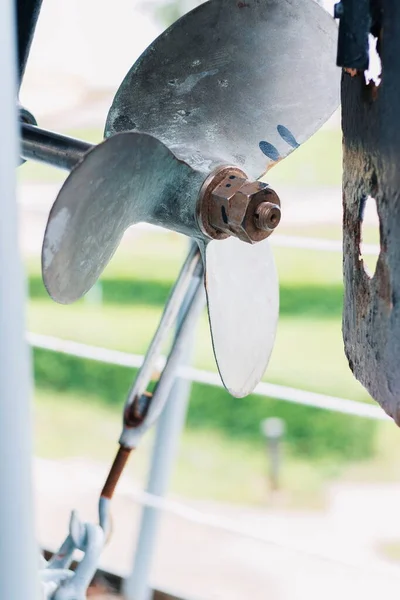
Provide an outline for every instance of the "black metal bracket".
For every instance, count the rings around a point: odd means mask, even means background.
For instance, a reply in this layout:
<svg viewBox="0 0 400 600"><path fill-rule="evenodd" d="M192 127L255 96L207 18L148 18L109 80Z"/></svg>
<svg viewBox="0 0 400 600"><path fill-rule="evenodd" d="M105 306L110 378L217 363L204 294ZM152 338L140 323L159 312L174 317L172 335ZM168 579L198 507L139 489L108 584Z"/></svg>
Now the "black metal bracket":
<svg viewBox="0 0 400 600"><path fill-rule="evenodd" d="M18 91L21 85L29 55L29 54L42 4L42 0L16 0L16 5L18 52ZM37 121L32 113L20 104L17 97L18 113L19 122L31 125L37 125ZM20 164L24 164L25 160L21 159Z"/></svg>
<svg viewBox="0 0 400 600"><path fill-rule="evenodd" d="M334 17L340 21L339 26L337 61L337 66L349 69L354 69L358 71L366 71L369 67L369 41L368 37L371 30L372 22L370 0L342 0L334 6Z"/></svg>
<svg viewBox="0 0 400 600"><path fill-rule="evenodd" d="M21 84L25 70L33 38L42 3L42 0L16 0L16 7L18 34L18 62L19 84Z"/></svg>

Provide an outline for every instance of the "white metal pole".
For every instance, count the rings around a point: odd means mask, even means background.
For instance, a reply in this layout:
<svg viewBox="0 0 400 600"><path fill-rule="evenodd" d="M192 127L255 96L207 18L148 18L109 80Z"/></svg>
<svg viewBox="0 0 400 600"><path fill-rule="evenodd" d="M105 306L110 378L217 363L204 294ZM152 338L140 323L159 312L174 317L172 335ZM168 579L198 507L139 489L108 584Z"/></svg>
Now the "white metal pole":
<svg viewBox="0 0 400 600"><path fill-rule="evenodd" d="M15 19L13 0L1 0L0 5L0 112L2 120L2 130L0 142L0 201L1 205L0 220L0 599L5 600L33 600L40 597L37 576L38 550L35 542L32 479L31 467L32 455L30 391L31 376L28 349L25 339L24 311L25 307L25 287L18 243L18 232L15 173L18 157L18 148L16 103L17 97Z"/></svg>
<svg viewBox="0 0 400 600"><path fill-rule="evenodd" d="M159 419L156 432L146 493L153 494L163 498L168 490L171 474L177 451L180 437L185 422L191 382L180 379L175 382L167 402ZM151 600L151 589L149 582L157 537L160 513L157 509L147 506L142 509L141 522L135 550L134 565L132 572L125 582L125 596L127 600Z"/></svg>
<svg viewBox="0 0 400 600"><path fill-rule="evenodd" d="M191 385L191 381L177 378L173 386L157 425L146 492L162 497L167 493L173 466L175 462L180 437L185 423ZM153 561L154 551L157 539L159 519L159 511L153 507L145 506L142 511L140 526L135 551L133 570L125 582L124 589L124 595L127 600L149 600L151 596L151 589L149 582ZM193 346L194 330L187 345L186 364L190 362ZM186 311L187 305L182 305L178 321L178 325Z"/></svg>

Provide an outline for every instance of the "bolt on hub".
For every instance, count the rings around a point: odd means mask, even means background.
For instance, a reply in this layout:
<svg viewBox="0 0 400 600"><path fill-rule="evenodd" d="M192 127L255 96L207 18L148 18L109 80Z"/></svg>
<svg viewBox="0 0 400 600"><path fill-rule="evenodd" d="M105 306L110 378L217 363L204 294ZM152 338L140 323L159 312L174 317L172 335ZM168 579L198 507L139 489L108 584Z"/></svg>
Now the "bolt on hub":
<svg viewBox="0 0 400 600"><path fill-rule="evenodd" d="M200 192L198 208L198 217L201 229L207 235L213 239L223 239L230 236L234 236L245 242L252 244L259 242L269 236L279 224L281 217L280 199L275 192L266 184L258 181L250 182L242 170L232 167L223 167L210 175L205 182Z"/></svg>

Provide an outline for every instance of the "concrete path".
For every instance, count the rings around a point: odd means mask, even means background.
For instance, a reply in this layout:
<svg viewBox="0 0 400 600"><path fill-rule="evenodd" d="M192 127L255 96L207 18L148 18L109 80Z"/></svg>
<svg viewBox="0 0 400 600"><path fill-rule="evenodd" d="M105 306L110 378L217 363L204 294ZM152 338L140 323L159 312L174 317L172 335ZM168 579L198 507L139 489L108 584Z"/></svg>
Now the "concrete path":
<svg viewBox="0 0 400 600"><path fill-rule="evenodd" d="M250 530L273 539L276 544L268 544L230 534L165 513L162 518L152 577L153 586L170 590L186 598L210 600L321 600L360 598L369 600L397 598L400 581L400 567L384 560L377 552L379 542L400 539L400 522L398 515L400 484L381 486L338 486L332 489L327 512L312 513L266 510L182 501L197 509L233 519ZM83 460L56 462L37 459L35 465L39 540L45 547L55 548L65 534L71 508L77 508L84 519L96 519L97 496L107 471L105 466ZM134 499L137 488L133 482L126 478L121 482L113 507L113 538L103 554L102 567L124 575L129 570L132 560L133 543L137 534L140 509ZM315 558L319 554L325 558Z"/></svg>

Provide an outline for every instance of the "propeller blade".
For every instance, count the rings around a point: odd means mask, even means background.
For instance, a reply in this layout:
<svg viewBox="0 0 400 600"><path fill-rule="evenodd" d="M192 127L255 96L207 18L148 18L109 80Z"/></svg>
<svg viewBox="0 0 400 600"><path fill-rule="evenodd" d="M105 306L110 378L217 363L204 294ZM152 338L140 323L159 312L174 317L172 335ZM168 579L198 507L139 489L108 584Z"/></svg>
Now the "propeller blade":
<svg viewBox="0 0 400 600"><path fill-rule="evenodd" d="M150 133L165 143L176 155L194 168L209 171L219 164L231 164L240 167L252 178L259 178L271 166L285 157L317 131L339 105L340 87L340 69L336 67L337 25L332 17L313 0L248 0L242 3L235 0L209 0L179 19L150 45L129 71L118 91L109 112L105 129L106 136L122 131L137 130Z"/></svg>
<svg viewBox="0 0 400 600"><path fill-rule="evenodd" d="M191 236L197 225L195 213L198 192L204 177L176 158L166 146L150 135L130 132L116 135L90 150L71 172L61 189L50 213L45 233L42 251L42 270L44 283L51 297L58 302L67 304L79 299L91 288L113 255L126 229L133 224L143 221L158 223ZM180 205L178 212L176 201L180 196L186 201Z"/></svg>
<svg viewBox="0 0 400 600"><path fill-rule="evenodd" d="M106 140L86 153L67 178L50 212L42 252L42 267L44 283L51 297L60 303L70 303L80 298L91 288L113 255L127 227L140 222L154 223L197 239L202 252L210 327L216 361L224 385L233 396L242 397L251 393L264 374L274 343L279 310L279 292L276 270L268 240L258 241L262 236L271 234L280 213L279 200L272 190L264 199L264 189L248 182L259 177L310 137L329 117L339 105L340 71L336 66L337 27L333 19L313 0L209 0L180 19L151 44L128 73L115 96L105 127ZM250 244L233 237L218 239L227 235L236 235ZM227 168L229 180L221 179Z"/></svg>
<svg viewBox="0 0 400 600"><path fill-rule="evenodd" d="M226 388L233 396L243 397L251 393L264 374L274 345L279 309L279 291L277 275L272 252L267 239L254 245L246 244L235 238L231 237L221 241L213 241L201 247L205 271L205 285L207 297L209 319L215 357L221 378Z"/></svg>

